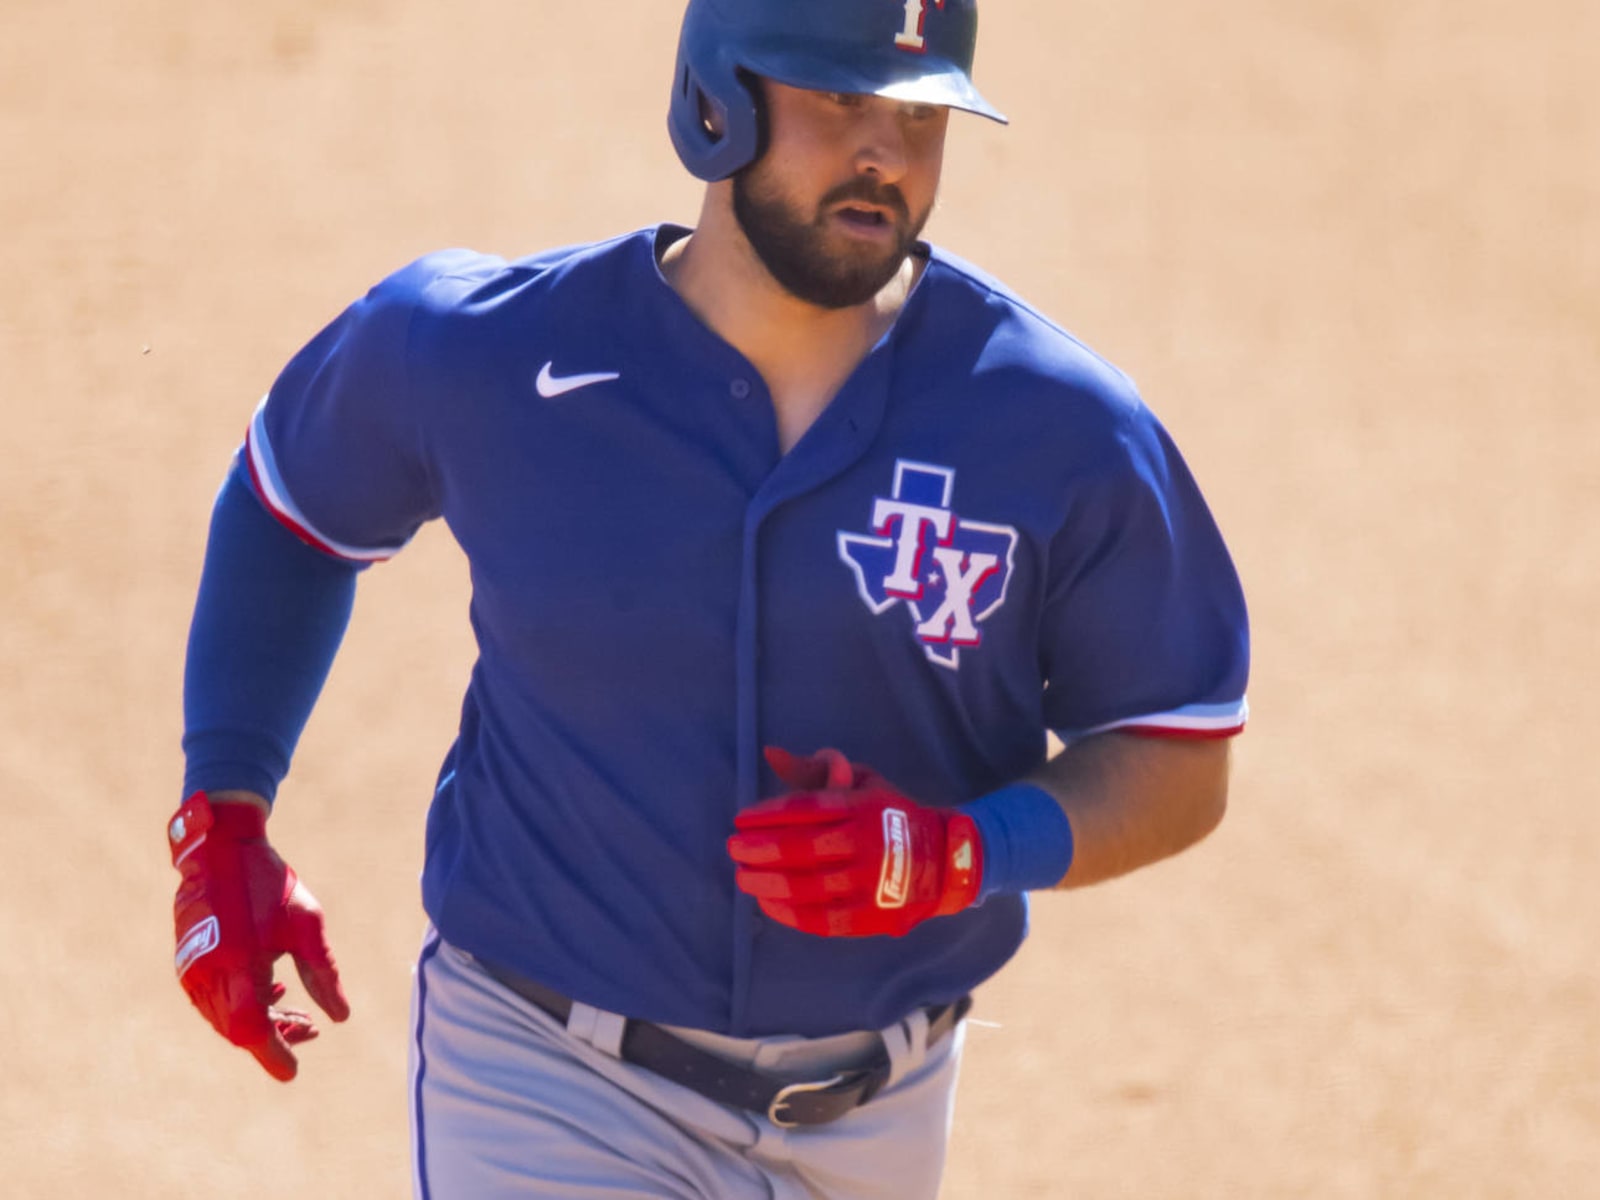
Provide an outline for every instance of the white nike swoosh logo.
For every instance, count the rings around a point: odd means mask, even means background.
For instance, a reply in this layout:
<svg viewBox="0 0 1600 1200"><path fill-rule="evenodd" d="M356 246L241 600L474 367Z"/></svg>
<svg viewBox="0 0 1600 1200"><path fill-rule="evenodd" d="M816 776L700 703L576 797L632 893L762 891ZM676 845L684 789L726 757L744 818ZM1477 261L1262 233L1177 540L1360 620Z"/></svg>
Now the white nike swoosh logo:
<svg viewBox="0 0 1600 1200"><path fill-rule="evenodd" d="M536 381L536 387L539 395L544 398L551 399L590 385L619 379L621 374L614 372L590 373L558 377L552 373L553 362L546 362L540 371Z"/></svg>

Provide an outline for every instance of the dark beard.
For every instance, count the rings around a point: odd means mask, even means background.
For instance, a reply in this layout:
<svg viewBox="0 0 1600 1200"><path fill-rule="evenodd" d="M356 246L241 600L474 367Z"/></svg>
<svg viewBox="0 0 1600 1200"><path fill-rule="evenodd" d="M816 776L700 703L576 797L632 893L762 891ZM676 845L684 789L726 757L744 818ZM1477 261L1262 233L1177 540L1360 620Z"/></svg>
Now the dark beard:
<svg viewBox="0 0 1600 1200"><path fill-rule="evenodd" d="M826 309L843 309L868 302L896 276L928 220L928 211L913 222L902 194L893 185L881 186L864 177L832 189L819 203L816 218L808 223L796 215L781 196L761 194L754 166L737 173L733 180L733 209L741 229L768 272L790 294L807 303ZM841 259L830 255L824 244L827 213L835 204L854 199L890 207L897 235L893 247L880 258Z"/></svg>

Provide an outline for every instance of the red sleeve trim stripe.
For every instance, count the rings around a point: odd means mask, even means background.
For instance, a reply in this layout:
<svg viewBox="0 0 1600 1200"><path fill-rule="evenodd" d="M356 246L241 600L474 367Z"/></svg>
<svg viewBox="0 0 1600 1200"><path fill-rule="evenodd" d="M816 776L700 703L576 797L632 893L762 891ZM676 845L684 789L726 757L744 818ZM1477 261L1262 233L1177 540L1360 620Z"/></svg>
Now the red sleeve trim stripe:
<svg viewBox="0 0 1600 1200"><path fill-rule="evenodd" d="M1107 723L1071 736L1082 737L1114 730L1140 736L1199 740L1230 738L1242 732L1248 720L1248 703L1244 697L1233 703L1191 705L1160 714L1144 714ZM1070 740L1067 734L1057 733L1065 740Z"/></svg>
<svg viewBox="0 0 1600 1200"><path fill-rule="evenodd" d="M1117 731L1135 736L1179 740L1224 740L1238 735L1243 732L1245 725L1241 724L1225 729L1184 729L1154 726L1127 726L1117 727Z"/></svg>
<svg viewBox="0 0 1600 1200"><path fill-rule="evenodd" d="M358 547L341 543L320 533L301 512L290 497L277 468L264 423L265 398L257 408L246 434L244 455L252 487L272 515L304 543L335 558L356 563L373 563L385 561L396 553L402 546Z"/></svg>

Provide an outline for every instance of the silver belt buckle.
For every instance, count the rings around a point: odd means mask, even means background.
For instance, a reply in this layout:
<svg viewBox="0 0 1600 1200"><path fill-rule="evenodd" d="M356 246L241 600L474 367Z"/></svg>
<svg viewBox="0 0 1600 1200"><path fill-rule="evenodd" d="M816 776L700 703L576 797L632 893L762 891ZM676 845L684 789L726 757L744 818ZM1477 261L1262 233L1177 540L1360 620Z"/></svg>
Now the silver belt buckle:
<svg viewBox="0 0 1600 1200"><path fill-rule="evenodd" d="M827 1080L815 1082L798 1082L784 1086L773 1098L768 1107L766 1115L771 1122L778 1127L787 1129L799 1127L800 1122L786 1120L781 1114L792 1096L803 1093L824 1091L842 1082L846 1076L839 1074Z"/></svg>

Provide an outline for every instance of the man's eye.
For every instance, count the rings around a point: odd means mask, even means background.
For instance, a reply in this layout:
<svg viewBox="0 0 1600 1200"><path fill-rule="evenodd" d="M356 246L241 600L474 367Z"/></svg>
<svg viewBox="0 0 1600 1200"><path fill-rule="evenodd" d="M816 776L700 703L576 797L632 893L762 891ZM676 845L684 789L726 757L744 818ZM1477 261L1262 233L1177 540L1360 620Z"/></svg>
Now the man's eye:
<svg viewBox="0 0 1600 1200"><path fill-rule="evenodd" d="M838 92L828 93L829 101L841 107L858 107L863 103L864 97L858 94Z"/></svg>

